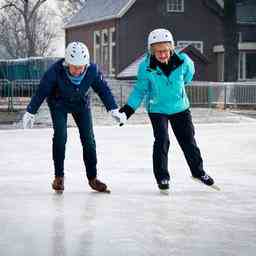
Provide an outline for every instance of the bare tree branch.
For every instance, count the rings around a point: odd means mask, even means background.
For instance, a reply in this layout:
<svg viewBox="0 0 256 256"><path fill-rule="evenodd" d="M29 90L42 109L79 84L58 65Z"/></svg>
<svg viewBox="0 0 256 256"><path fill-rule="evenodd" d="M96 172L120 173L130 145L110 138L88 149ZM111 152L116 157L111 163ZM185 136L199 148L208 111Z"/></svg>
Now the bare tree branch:
<svg viewBox="0 0 256 256"><path fill-rule="evenodd" d="M0 10L0 44L4 45L9 54L13 57L19 57L40 56L44 55L48 52L52 42L56 35L56 29L53 24L54 20L52 17L53 15L48 8L42 8L42 5L48 1L46 0L2 0L3 4Z"/></svg>
<svg viewBox="0 0 256 256"><path fill-rule="evenodd" d="M23 10L18 7L14 2L9 2L7 3L0 8L0 10L3 9L5 9L13 7L19 11L21 13L23 13Z"/></svg>
<svg viewBox="0 0 256 256"><path fill-rule="evenodd" d="M11 2L10 4L6 4L0 7L0 11L2 9L5 9L9 7L12 7L13 5Z"/></svg>
<svg viewBox="0 0 256 256"><path fill-rule="evenodd" d="M56 0L59 7L59 9L61 13L63 20L66 21L72 16L79 10L81 9L84 4L85 4L87 0Z"/></svg>
<svg viewBox="0 0 256 256"><path fill-rule="evenodd" d="M31 19L36 10L38 10L42 4L46 2L48 0L38 0L32 9L30 14L28 18L28 21Z"/></svg>

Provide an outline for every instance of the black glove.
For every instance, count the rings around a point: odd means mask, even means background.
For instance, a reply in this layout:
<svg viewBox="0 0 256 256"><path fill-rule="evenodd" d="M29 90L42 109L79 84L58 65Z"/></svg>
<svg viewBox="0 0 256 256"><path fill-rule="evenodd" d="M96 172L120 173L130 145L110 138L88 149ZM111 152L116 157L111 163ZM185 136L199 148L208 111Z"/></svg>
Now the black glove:
<svg viewBox="0 0 256 256"><path fill-rule="evenodd" d="M131 115L134 114L135 110L134 112L133 108L126 104L127 105L125 105L119 109L119 112L122 113L124 112L126 115L127 119L130 118Z"/></svg>

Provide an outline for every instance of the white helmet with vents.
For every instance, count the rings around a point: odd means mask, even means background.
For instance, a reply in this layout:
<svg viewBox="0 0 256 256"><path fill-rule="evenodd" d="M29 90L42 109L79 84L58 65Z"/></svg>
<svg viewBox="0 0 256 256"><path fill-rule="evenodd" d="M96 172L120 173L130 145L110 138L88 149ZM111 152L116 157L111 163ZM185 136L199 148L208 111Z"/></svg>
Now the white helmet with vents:
<svg viewBox="0 0 256 256"><path fill-rule="evenodd" d="M80 42L72 42L70 43L69 43L66 49L65 56L65 62L72 65L79 66L85 65L85 66L89 65L90 61L90 58L88 49L86 45Z"/></svg>
<svg viewBox="0 0 256 256"><path fill-rule="evenodd" d="M151 31L148 37L148 50L150 50L151 45L157 43L166 42L170 42L174 48L174 40L172 35L170 31L165 29L156 29L152 31Z"/></svg>

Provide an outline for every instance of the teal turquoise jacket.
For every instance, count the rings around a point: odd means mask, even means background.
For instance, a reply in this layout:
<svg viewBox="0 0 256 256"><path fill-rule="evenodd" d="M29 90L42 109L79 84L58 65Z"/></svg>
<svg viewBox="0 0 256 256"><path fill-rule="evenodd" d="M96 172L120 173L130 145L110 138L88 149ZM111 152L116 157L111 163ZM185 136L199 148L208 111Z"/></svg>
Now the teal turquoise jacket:
<svg viewBox="0 0 256 256"><path fill-rule="evenodd" d="M139 66L137 78L137 82L128 98L127 104L135 111L141 104L144 99L145 101L145 107L149 113L153 113L172 114L181 112L189 108L190 104L184 87L192 81L195 70L193 61L184 53L174 53L173 58L172 70L168 77L166 76L159 66L153 64L150 55L145 57Z"/></svg>

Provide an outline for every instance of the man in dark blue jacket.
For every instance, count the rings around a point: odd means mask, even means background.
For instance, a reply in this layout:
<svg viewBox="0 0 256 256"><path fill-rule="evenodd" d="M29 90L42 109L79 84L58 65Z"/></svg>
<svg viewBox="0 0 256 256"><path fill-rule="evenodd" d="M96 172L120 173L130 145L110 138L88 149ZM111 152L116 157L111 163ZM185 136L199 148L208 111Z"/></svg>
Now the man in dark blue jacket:
<svg viewBox="0 0 256 256"><path fill-rule="evenodd" d="M71 113L76 123L79 130L81 142L83 147L83 156L86 172L90 187L95 190L101 192L109 192L107 185L97 179L97 170L96 166L97 162L96 150L96 146L94 137L90 105L89 89L92 88L98 95L108 111L110 111L115 120L120 123L124 122L126 118L125 114L119 112L114 98L105 80L95 64L90 64L89 52L86 46L80 42L72 42L67 46L66 51L65 58L58 61L49 68L44 75L41 81L38 89L27 107L27 111L23 117L23 128L33 128L34 116L45 99L46 99L50 110L54 130L52 151L55 171L55 178L52 184L52 188L57 192L63 192L64 188L64 169L65 147L67 139L67 114Z"/></svg>

